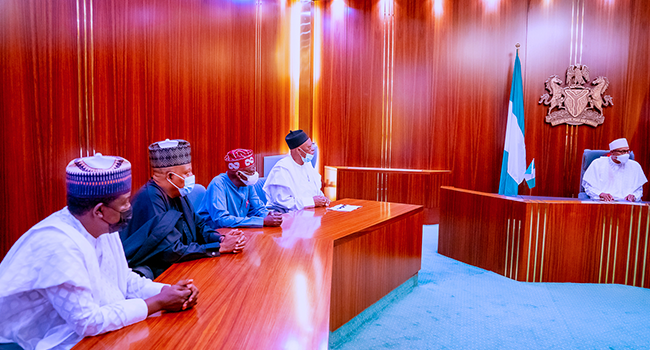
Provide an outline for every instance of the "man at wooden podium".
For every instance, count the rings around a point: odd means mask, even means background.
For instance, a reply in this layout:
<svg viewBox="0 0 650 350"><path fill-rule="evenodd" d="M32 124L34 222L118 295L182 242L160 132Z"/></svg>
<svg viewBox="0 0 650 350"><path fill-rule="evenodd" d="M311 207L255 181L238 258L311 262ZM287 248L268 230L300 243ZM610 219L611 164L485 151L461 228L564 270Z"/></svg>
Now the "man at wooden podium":
<svg viewBox="0 0 650 350"><path fill-rule="evenodd" d="M630 149L627 141L624 137L613 141L609 144L610 156L605 156L594 160L584 174L583 179L583 186L588 196L592 199L606 201L640 201L643 193L643 185L648 181L640 165L635 161L630 159Z"/></svg>

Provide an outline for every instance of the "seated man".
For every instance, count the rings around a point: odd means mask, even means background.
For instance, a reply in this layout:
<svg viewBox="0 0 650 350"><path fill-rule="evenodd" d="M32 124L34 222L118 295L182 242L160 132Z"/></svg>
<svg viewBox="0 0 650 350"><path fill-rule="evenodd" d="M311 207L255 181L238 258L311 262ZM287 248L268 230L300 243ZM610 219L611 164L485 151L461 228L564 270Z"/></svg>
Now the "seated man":
<svg viewBox="0 0 650 350"><path fill-rule="evenodd" d="M282 217L280 213L267 210L264 203L260 200L253 186L258 180L259 176L256 170L253 151L245 149L236 149L227 153L224 159L228 166L227 172L216 176L209 185L197 212L211 228L232 227L248 227L279 226L282 222Z"/></svg>
<svg viewBox="0 0 650 350"><path fill-rule="evenodd" d="M640 164L633 160L629 160L630 151L626 138L621 138L609 143L610 157L605 156L594 160L584 174L583 179L583 186L587 195L592 199L596 200L611 201L640 201L643 193L643 186L647 181Z"/></svg>
<svg viewBox="0 0 650 350"><path fill-rule="evenodd" d="M194 259L217 256L221 253L240 253L245 246L247 240L241 231L233 230L222 236L206 224L202 218L195 214L193 206L186 196L194 188L194 176L192 172L190 143L184 140L166 140L149 145L150 162L153 170L152 178L138 191L133 201L133 218L121 235L129 265L137 272L153 280L174 263Z"/></svg>
<svg viewBox="0 0 650 350"><path fill-rule="evenodd" d="M268 199L268 207L281 212L315 207L328 206L330 202L321 190L321 177L311 164L315 150L315 145L303 130L289 131L285 139L290 149L290 155L279 160L272 169L264 185L263 189Z"/></svg>
<svg viewBox="0 0 650 350"><path fill-rule="evenodd" d="M144 320L150 315L161 310L178 311L193 307L196 303L198 290L190 281L181 281L172 286L156 283L135 274L129 269L117 230L130 217L131 165L125 158L98 155L77 159L69 163L66 169L67 199L68 206L46 218L26 232L12 247L0 265L0 343L14 342L25 349L71 348L84 337L104 333Z"/></svg>

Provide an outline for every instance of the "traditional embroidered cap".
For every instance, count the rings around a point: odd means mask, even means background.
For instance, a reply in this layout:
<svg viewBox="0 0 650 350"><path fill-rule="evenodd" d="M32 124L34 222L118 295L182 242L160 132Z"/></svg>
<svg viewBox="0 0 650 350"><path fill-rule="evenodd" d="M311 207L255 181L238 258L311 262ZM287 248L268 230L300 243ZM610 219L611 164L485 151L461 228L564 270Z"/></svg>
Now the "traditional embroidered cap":
<svg viewBox="0 0 650 350"><path fill-rule="evenodd" d="M285 140L287 144L290 149L294 149L302 145L309 138L306 133L302 130L293 130L295 131L290 131L285 138Z"/></svg>
<svg viewBox="0 0 650 350"><path fill-rule="evenodd" d="M254 155L252 150L246 149L235 149L228 152L224 159L228 166L229 170L236 170L245 168L255 164Z"/></svg>
<svg viewBox="0 0 650 350"><path fill-rule="evenodd" d="M627 147L629 148L628 142L627 142L626 138L619 138L619 139L612 141L609 145L610 152L611 151L620 148Z"/></svg>
<svg viewBox="0 0 650 350"><path fill-rule="evenodd" d="M152 168L164 168L191 163L191 147L189 142L184 140L173 140L165 139L167 140L153 143L148 147L150 161Z"/></svg>
<svg viewBox="0 0 650 350"><path fill-rule="evenodd" d="M131 163L127 160L123 158L114 156L103 156L100 152L91 157L78 158L70 162L66 168L66 179L67 195L79 198L94 198L110 196L114 195L118 196L131 191Z"/></svg>

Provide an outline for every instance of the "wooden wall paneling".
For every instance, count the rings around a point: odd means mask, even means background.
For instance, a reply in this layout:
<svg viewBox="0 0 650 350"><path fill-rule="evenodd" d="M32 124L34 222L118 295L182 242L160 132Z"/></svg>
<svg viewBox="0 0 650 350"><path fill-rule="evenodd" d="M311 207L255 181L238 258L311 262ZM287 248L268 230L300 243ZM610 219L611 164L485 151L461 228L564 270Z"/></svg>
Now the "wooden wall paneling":
<svg viewBox="0 0 650 350"><path fill-rule="evenodd" d="M344 141L346 130L344 119L346 108L346 92L347 80L345 74L347 67L345 46L346 34L346 8L333 6L333 2L316 2L315 6L322 12L322 37L321 44L320 77L315 84L316 118L315 132L318 136L317 141L322 152L320 164L324 165L345 164L345 155L349 149Z"/></svg>
<svg viewBox="0 0 650 350"><path fill-rule="evenodd" d="M389 173L386 174L385 191L385 200L389 202L406 203L425 206L429 202L429 198L431 195L432 189L429 188L429 184L431 179L431 174L427 173L421 174L411 174Z"/></svg>
<svg viewBox="0 0 650 350"><path fill-rule="evenodd" d="M447 185L450 181L451 173L447 171L431 171L387 169L375 168L355 168L337 167L337 173L336 198L351 198L421 205L424 207L424 224L439 224L440 210L440 185Z"/></svg>
<svg viewBox="0 0 650 350"><path fill-rule="evenodd" d="M383 74L383 46L384 36L383 19L380 15L380 5L367 2L348 3L351 7L345 9L342 17L332 12L332 6L325 7L323 22L323 39L322 74L320 112L320 129L319 134L324 148L322 164L329 165L364 166L381 166L381 125Z"/></svg>
<svg viewBox="0 0 650 350"><path fill-rule="evenodd" d="M98 123L105 132L98 137L98 143L105 148L117 147L116 152L126 153L140 167L134 166L134 187L141 185L149 176L147 147L150 143L167 138L184 138L192 143L194 172L198 182L206 185L216 175L226 170L222 158L228 150L235 148L250 148L257 152L260 165L264 155L281 153L288 122L288 66L285 62L288 32L282 29L287 19L285 6L275 3L239 3L222 0L215 2L183 1L157 5L145 4L128 5L112 3L97 7L96 42L99 53L96 60L98 95ZM131 82L132 75L139 75L139 81ZM110 127L114 123L127 126L123 128ZM135 43L124 49L124 42Z"/></svg>
<svg viewBox="0 0 650 350"><path fill-rule="evenodd" d="M448 69L454 74L449 87L453 92L452 103L458 104L453 137L451 168L454 175L454 186L489 192L497 192L503 152L511 77L515 51L514 43L525 41L527 3L519 1L500 1L492 9L487 2L467 1L453 1L452 44L453 49L447 53L454 58ZM520 58L525 61L525 55L520 51Z"/></svg>
<svg viewBox="0 0 650 350"><path fill-rule="evenodd" d="M439 31L435 26L435 20L433 16L432 5L429 1L409 2L396 0L395 5L393 85L390 103L392 108L391 118L389 167L417 169L448 169L447 139L449 123L440 123L452 119L450 115L433 113L434 106L439 101L435 98L445 89L444 85L434 86L435 75L440 73L432 62L440 63L440 56L444 56L445 51L441 46Z"/></svg>
<svg viewBox="0 0 650 350"><path fill-rule="evenodd" d="M339 169L337 172L337 199L352 198L359 199L374 200L378 199L377 183L378 176L378 172L368 172L352 171L343 169ZM348 185L340 186L342 184L350 184Z"/></svg>
<svg viewBox="0 0 650 350"><path fill-rule="evenodd" d="M0 239L0 258L4 256L16 240L28 229L42 219L65 206L65 168L69 161L79 156L83 136L80 132L80 124L86 116L79 108L79 68L76 1L43 2L39 1L4 1L0 6L0 117L1 158L7 166L0 179L0 195L5 203L0 209L0 217L4 231Z"/></svg>
<svg viewBox="0 0 650 350"><path fill-rule="evenodd" d="M650 71L646 68L650 66L650 43L647 39L650 34L650 22L646 19L650 18L650 9L645 1L637 0L630 1L629 14L630 35L627 62L620 62L627 68L625 94L620 100L625 120L624 129L624 135L628 137L631 147L635 152L636 159L641 165L647 177L650 173L650 145L647 141L650 137ZM644 189L644 200L649 200L650 184L645 184Z"/></svg>
<svg viewBox="0 0 650 350"><path fill-rule="evenodd" d="M260 103L260 110L256 112L255 124L250 125L255 131L255 151L259 154L258 163L258 169L262 169L264 156L289 152L284 139L290 128L290 98L291 84L289 73L289 7L281 2L271 1L264 1L259 8L259 51L260 86L255 96L256 103Z"/></svg>

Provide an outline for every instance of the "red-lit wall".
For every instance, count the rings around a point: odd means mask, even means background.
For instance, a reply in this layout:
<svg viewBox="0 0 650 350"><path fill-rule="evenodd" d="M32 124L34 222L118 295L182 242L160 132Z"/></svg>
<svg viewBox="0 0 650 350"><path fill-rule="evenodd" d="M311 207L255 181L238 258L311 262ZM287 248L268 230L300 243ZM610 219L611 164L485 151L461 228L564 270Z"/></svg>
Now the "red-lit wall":
<svg viewBox="0 0 650 350"><path fill-rule="evenodd" d="M453 186L495 193L498 187L515 42L522 43L519 53L523 68L528 160L537 159L537 185L532 194L570 197L577 195L580 158L583 148L604 148L611 139L627 136L643 169L650 169L650 147L646 141L650 130L650 9L643 0L586 1L582 62L590 67L592 77L608 76L614 106L605 108L606 122L599 128L551 126L543 121L547 108L536 103L544 92L544 81L552 74L563 76L568 65L573 0L542 0L442 0L442 13L434 11L434 1L396 0L387 17L385 5L376 1L346 0L341 13L330 0L313 3L311 26L323 24L311 32L322 37L322 48L311 48L311 64L320 51L320 78L311 85L301 78L299 126L312 131L321 148L320 165L363 166L452 170ZM185 138L193 144L193 166L199 182L204 184L226 168L221 160L227 150L238 147L252 148L261 156L286 152L283 137L296 120L290 74L290 5L284 0L172 0L168 1L72 0L9 0L0 2L0 159L5 165L0 181L0 220L3 230L0 242L0 256L4 256L15 240L32 225L65 205L64 167L71 159L94 151L124 156L133 163L134 190L148 179L147 145L165 138Z"/></svg>

